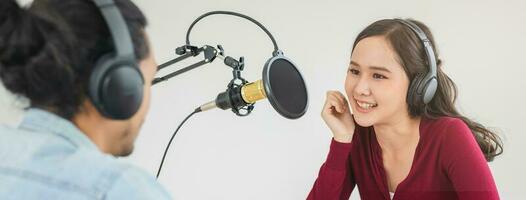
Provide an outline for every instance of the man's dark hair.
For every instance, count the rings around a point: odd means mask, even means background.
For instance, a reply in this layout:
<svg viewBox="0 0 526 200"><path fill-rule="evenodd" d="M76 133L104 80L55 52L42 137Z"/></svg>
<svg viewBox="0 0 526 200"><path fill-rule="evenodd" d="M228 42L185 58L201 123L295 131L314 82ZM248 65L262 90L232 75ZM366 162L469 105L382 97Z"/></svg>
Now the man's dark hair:
<svg viewBox="0 0 526 200"><path fill-rule="evenodd" d="M0 4L0 78L7 89L13 93L27 97L30 101L30 107L42 108L55 113L64 118L70 119L79 111L81 103L86 100L89 77L96 61L104 54L114 51L112 39L107 26L99 10L91 0L36 0L27 8L21 8L15 0L3 0ZM138 61L144 59L149 53L144 29L147 24L146 18L137 6L129 0L114 0L127 24L133 42L135 54Z"/></svg>

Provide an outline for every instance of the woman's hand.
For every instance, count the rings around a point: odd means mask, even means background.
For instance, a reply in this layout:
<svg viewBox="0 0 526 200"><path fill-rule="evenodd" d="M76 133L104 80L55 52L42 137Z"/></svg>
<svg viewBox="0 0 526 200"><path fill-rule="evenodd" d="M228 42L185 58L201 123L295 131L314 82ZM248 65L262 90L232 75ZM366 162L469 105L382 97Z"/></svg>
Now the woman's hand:
<svg viewBox="0 0 526 200"><path fill-rule="evenodd" d="M327 91L326 101L321 114L323 119L332 132L335 140L339 142L346 143L350 143L354 134L355 124L352 117L347 99L344 96L341 92L337 91Z"/></svg>

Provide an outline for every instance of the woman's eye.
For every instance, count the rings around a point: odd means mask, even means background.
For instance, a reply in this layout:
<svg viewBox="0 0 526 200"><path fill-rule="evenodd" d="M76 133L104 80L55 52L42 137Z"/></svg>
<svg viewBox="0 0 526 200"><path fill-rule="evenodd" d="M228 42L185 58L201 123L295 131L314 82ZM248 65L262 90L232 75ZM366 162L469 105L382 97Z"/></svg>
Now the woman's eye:
<svg viewBox="0 0 526 200"><path fill-rule="evenodd" d="M373 78L378 79L386 79L388 78L380 74L375 73L374 75L373 73Z"/></svg>
<svg viewBox="0 0 526 200"><path fill-rule="evenodd" d="M349 69L348 71L353 74L356 75L360 74L359 73L359 71L355 69Z"/></svg>

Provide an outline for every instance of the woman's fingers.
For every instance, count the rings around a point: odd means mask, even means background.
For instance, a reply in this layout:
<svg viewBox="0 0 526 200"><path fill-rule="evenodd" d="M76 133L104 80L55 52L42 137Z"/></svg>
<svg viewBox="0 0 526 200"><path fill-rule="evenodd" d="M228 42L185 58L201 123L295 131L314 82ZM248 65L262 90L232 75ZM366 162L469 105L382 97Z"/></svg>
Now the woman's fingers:
<svg viewBox="0 0 526 200"><path fill-rule="evenodd" d="M324 111L325 109L328 113L329 112L333 109L337 112L339 113L343 113L347 111L347 102L343 95L340 92L336 91L328 91L327 94L325 106Z"/></svg>
<svg viewBox="0 0 526 200"><path fill-rule="evenodd" d="M346 99L342 93L338 91L331 91L330 96L331 94L332 99L334 99L338 101L338 105L340 106L341 110L338 111L341 113L342 113L348 110L348 104Z"/></svg>

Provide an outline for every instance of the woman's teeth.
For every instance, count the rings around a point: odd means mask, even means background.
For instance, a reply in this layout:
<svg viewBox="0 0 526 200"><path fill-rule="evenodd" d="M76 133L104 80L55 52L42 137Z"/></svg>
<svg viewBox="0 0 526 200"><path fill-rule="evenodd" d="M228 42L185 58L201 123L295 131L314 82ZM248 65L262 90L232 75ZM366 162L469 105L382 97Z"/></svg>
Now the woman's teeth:
<svg viewBox="0 0 526 200"><path fill-rule="evenodd" d="M373 108L377 106L377 104L373 104L361 102L356 101L359 107L363 108L364 109L368 109Z"/></svg>

